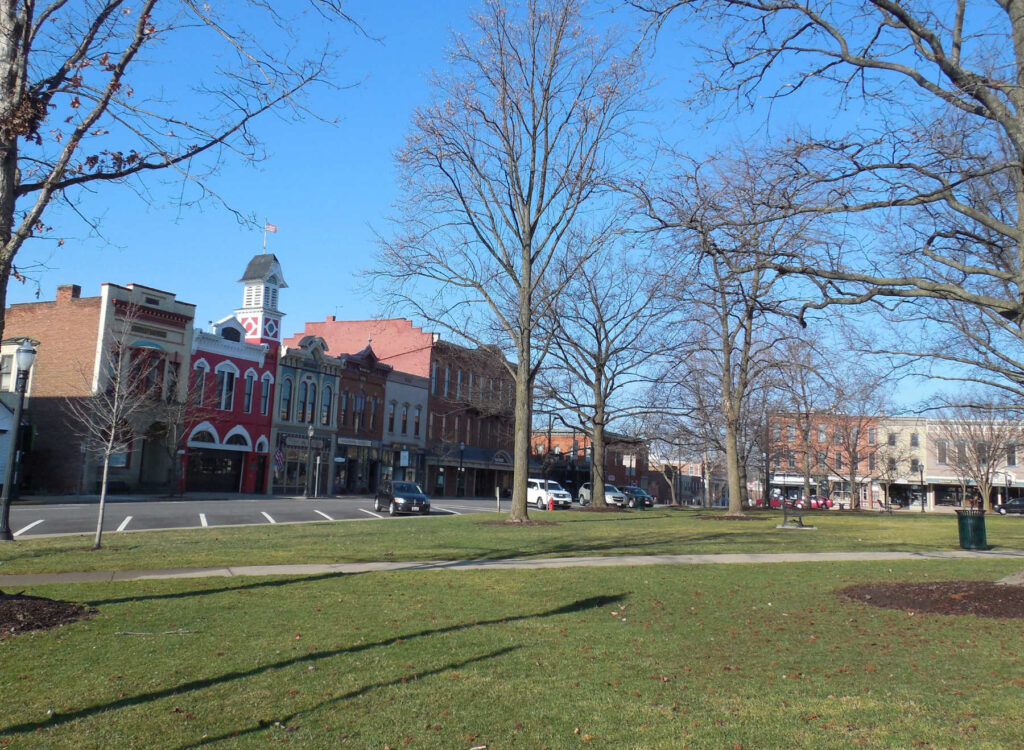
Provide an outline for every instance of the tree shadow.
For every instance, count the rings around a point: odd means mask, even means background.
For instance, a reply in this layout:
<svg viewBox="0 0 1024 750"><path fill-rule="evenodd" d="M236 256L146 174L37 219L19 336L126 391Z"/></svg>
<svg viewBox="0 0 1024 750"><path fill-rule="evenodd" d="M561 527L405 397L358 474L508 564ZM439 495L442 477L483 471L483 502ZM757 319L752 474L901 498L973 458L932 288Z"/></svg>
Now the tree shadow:
<svg viewBox="0 0 1024 750"><path fill-rule="evenodd" d="M234 730L211 737L206 737L198 742L180 746L180 750L188 750L209 745L226 740L246 736L263 730L276 724L286 726L296 718L328 706L352 699L377 689L398 685L442 673L447 670L458 669L474 663L496 658L520 649L522 646L509 646L489 653L469 658L387 681L383 681L365 685L338 696L289 714L270 719L261 719L253 726L239 730Z"/></svg>
<svg viewBox="0 0 1024 750"><path fill-rule="evenodd" d="M205 595L239 591L281 587L301 583L323 581L338 578L363 574L359 572L333 572L314 575L278 578L274 580L205 589L192 589L185 591L162 594L150 594L104 599L90 600L84 603L90 606L95 606L157 600L185 598ZM132 582L141 582L137 580Z"/></svg>
<svg viewBox="0 0 1024 750"><path fill-rule="evenodd" d="M153 701L201 690L216 685L254 677L271 671L306 663L315 663L338 655L353 654L418 638L446 634L479 627L555 616L599 608L623 601L628 595L624 592L616 595L600 595L574 601L556 608L532 614L517 615L423 630L405 635L399 635L379 641L326 651L309 653L255 667L251 669L229 672L217 677L190 681L174 687L170 687L87 707L65 713L55 712L45 720L26 722L0 728L0 734L26 733L59 726L63 724L110 711L149 703Z"/></svg>

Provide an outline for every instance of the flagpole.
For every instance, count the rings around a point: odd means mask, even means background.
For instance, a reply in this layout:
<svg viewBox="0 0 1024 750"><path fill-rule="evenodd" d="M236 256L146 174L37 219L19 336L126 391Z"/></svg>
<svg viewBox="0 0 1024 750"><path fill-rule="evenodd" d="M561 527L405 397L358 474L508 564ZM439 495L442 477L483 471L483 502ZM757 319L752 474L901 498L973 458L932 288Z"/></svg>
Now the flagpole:
<svg viewBox="0 0 1024 750"><path fill-rule="evenodd" d="M263 253L265 254L266 249L267 235L267 226L268 222L266 217L265 217L263 237Z"/></svg>

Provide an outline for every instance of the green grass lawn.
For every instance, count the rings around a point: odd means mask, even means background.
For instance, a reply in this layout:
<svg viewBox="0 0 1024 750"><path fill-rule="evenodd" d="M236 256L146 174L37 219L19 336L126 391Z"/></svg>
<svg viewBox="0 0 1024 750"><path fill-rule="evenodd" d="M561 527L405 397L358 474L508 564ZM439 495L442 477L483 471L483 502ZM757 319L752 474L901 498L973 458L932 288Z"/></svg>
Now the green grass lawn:
<svg viewBox="0 0 1024 750"><path fill-rule="evenodd" d="M92 621L0 641L0 748L265 748L283 745L313 748L553 748L680 748L1019 747L1024 647L1023 622L891 612L835 597L834 590L856 582L999 578L1020 566L1013 559L882 563L670 566L504 571L435 571L254 579L200 579L36 587L31 593L92 603L100 611ZM686 525L661 517L666 526L691 539L737 531L724 524ZM399 523L380 523L395 530L398 550L419 550ZM821 533L790 535L786 544L813 545ZM341 537L354 523L325 527ZM875 519L882 530L905 522ZM569 525L585 534L587 519Z"/></svg>
<svg viewBox="0 0 1024 750"><path fill-rule="evenodd" d="M754 521L735 522L716 520L721 514L665 509L651 511L603 514L573 512L533 513L531 517L554 524L537 526L484 525L506 515L492 514L222 528L159 532L105 533L103 550L91 551L91 534L0 544L0 574L172 567L362 561L463 559L484 560L517 557L690 553L957 549L957 519L952 515L819 513L805 515L805 520L818 526L818 531L776 530L781 513L753 513ZM1024 518L987 516L988 542L998 549L1024 549Z"/></svg>

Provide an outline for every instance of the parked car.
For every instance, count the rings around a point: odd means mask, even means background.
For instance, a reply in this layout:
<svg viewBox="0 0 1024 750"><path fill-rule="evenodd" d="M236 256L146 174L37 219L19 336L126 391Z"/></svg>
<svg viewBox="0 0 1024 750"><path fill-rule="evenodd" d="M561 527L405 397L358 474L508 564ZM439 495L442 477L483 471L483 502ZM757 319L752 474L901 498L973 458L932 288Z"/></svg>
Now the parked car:
<svg viewBox="0 0 1024 750"><path fill-rule="evenodd" d="M812 495L809 501L809 507L813 509L821 510L833 508L833 502L830 498L817 495Z"/></svg>
<svg viewBox="0 0 1024 750"><path fill-rule="evenodd" d="M1010 513L1020 513L1024 514L1024 498L1014 498L1009 501L996 507L997 512L1003 515Z"/></svg>
<svg viewBox="0 0 1024 750"><path fill-rule="evenodd" d="M654 499L646 491L639 487L633 486L624 486L621 490L627 497L627 501L628 507L633 508L637 507L641 504L648 507L653 507L654 503Z"/></svg>
<svg viewBox="0 0 1024 750"><path fill-rule="evenodd" d="M403 481L393 482L383 481L376 494L374 502L374 511L381 512L386 508L391 516L401 513L419 513L426 515L430 513L430 500L417 483Z"/></svg>
<svg viewBox="0 0 1024 750"><path fill-rule="evenodd" d="M605 483L605 500L607 504L622 507L626 507L628 500L626 495L613 485ZM579 491L577 499L580 505L590 505L592 501L591 485L589 482L583 484Z"/></svg>
<svg viewBox="0 0 1024 750"><path fill-rule="evenodd" d="M551 480L529 478L527 488L527 503L536 505L537 509L547 509L550 501L554 508L571 508L572 496L560 486L558 482Z"/></svg>

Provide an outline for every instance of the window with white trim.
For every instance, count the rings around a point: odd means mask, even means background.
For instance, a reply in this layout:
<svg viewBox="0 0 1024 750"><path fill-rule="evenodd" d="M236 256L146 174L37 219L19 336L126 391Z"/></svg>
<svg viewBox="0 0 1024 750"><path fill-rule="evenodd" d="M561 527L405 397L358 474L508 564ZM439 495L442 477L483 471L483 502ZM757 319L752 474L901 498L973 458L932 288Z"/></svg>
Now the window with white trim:
<svg viewBox="0 0 1024 750"><path fill-rule="evenodd" d="M247 372L245 378L244 409L245 413L251 413L255 386L255 374L251 372Z"/></svg>

